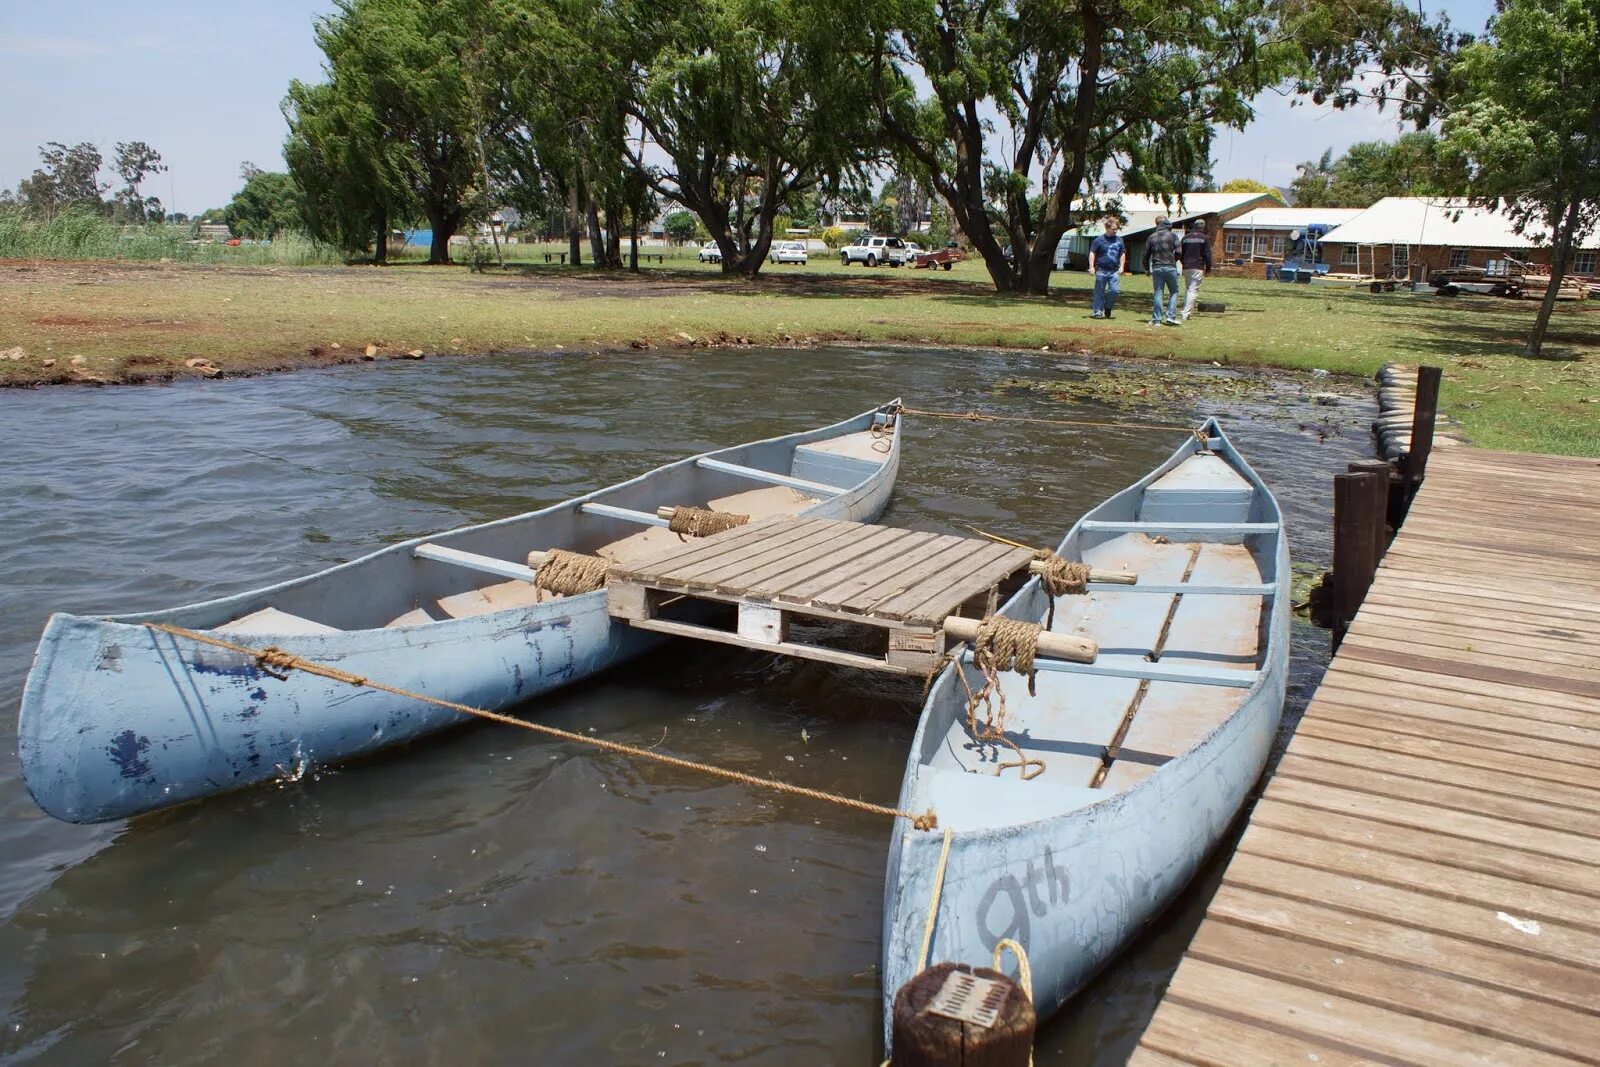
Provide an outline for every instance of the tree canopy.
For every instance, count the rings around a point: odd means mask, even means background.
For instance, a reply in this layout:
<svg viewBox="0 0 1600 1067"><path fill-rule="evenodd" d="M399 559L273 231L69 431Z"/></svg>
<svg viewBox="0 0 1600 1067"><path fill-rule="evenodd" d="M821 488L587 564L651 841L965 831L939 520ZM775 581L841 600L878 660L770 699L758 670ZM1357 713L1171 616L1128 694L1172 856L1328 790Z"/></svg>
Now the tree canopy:
<svg viewBox="0 0 1600 1067"><path fill-rule="evenodd" d="M223 220L235 236L255 240L272 239L282 231L301 228L301 193L293 178L286 173L264 171L247 162L240 170L246 183L223 210Z"/></svg>
<svg viewBox="0 0 1600 1067"><path fill-rule="evenodd" d="M1459 152L1444 144L1434 132L1423 130L1403 134L1394 142L1359 142L1335 160L1330 149L1319 160L1300 163L1291 187L1297 207L1366 207L1387 196L1465 196L1468 178L1465 163Z"/></svg>

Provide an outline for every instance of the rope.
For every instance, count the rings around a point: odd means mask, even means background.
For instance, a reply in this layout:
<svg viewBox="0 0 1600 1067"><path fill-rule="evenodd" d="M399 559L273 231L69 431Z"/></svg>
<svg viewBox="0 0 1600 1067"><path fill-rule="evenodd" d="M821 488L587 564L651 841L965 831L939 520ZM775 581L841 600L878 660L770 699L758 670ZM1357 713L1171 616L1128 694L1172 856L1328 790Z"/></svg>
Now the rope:
<svg viewBox="0 0 1600 1067"><path fill-rule="evenodd" d="M926 919L921 949L919 955L918 973L927 968L937 916L939 902L941 897L952 839L952 830L948 826L944 830L940 856L931 893L928 914Z"/></svg>
<svg viewBox="0 0 1600 1067"><path fill-rule="evenodd" d="M724 512L687 506L677 506L669 520L669 530L683 538L685 534L695 537L705 537L747 524L750 520L748 515Z"/></svg>
<svg viewBox="0 0 1600 1067"><path fill-rule="evenodd" d="M1002 962L1005 951L1009 949L1014 955L1018 964L1018 984L1031 1003L1033 996L1033 992L1029 959L1023 946L1018 942L1010 938L1003 938L997 943L992 957L993 969L1003 972ZM1033 1063L1033 1054L1030 1048L1029 1063L1030 1067Z"/></svg>
<svg viewBox="0 0 1600 1067"><path fill-rule="evenodd" d="M1043 760L1026 756L1004 729L1008 711L1004 691L999 681L999 673L1012 668L1027 676L1030 696L1035 695L1034 659L1041 626L1000 616L990 616L981 621L974 643L973 663L983 675L984 684L975 692L967 680L965 670L957 670L957 676L967 693L966 726L974 741L1003 744L1016 754L1016 760L998 764L996 775L1011 767L1019 767L1023 781L1031 780L1044 772L1046 765ZM980 707L983 711L983 721L979 721L978 714Z"/></svg>
<svg viewBox="0 0 1600 1067"><path fill-rule="evenodd" d="M252 657L264 673L283 680L286 671L295 670L356 686L374 689L501 724L521 728L570 742L588 745L602 750L714 776L752 786L843 806L867 813L907 819L918 831L937 828L937 817L932 808L920 815L907 811L664 754L647 749L582 734L382 683L295 655L277 647L252 648L170 624L149 622L141 624L149 629Z"/></svg>
<svg viewBox="0 0 1600 1067"><path fill-rule="evenodd" d="M1040 566L1038 577L1042 588L1047 595L1047 609L1044 627L1047 630L1053 627L1056 598L1066 595L1081 595L1087 592L1087 584L1091 576L1091 568L1085 563L1066 560L1047 548L1034 551L1034 559Z"/></svg>
<svg viewBox="0 0 1600 1067"><path fill-rule="evenodd" d="M902 406L901 413L908 415L985 422L1011 422L1029 424L1141 430L1192 434L1204 441L1200 431L1188 426L1181 425L1036 418L988 414L974 410L966 412L932 411Z"/></svg>
<svg viewBox="0 0 1600 1067"><path fill-rule="evenodd" d="M576 553L561 549L550 549L535 570L534 586L562 596L573 596L598 590L605 585L610 561L600 557Z"/></svg>

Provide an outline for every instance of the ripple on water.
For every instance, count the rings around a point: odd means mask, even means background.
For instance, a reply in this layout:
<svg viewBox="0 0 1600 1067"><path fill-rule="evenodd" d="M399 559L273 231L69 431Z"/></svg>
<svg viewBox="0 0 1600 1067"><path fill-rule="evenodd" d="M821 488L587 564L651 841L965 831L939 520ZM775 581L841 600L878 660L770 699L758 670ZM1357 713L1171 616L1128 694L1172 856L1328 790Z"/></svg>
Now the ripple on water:
<svg viewBox="0 0 1600 1067"><path fill-rule="evenodd" d="M8 759L0 775L0 1057L95 1061L134 1047L149 1061L353 1059L500 1061L538 1047L549 1059L863 1063L877 1054L879 922L888 830L881 819L552 745L537 737L469 727L379 758L113 827L65 827L37 813ZM1058 380L1072 370L1044 355L854 350L697 352L680 358L537 356L375 365L249 380L152 387L0 393L8 449L0 527L0 700L13 708L47 611L122 612L234 592L317 569L405 537L516 513L623 479L684 454L833 421L898 395L928 410L999 409L1042 418L1122 419L1110 409L993 387L1004 378ZM917 688L888 678L710 648L668 652L544 702L547 722L855 795L893 797L916 716ZM1053 545L1075 517L1161 460L1175 442L1164 433L910 419L890 523L960 533L966 523ZM1297 560L1326 562L1330 475L1369 451L1366 398L1315 408L1297 378L1261 399L1228 398L1216 412L1281 499ZM1122 1062L1203 906L1203 884L1041 1035L1039 1063ZM1322 668L1326 638L1297 627L1290 711L1297 714ZM1196 421L1199 406L1152 411L1149 420ZM14 718L0 726L14 752Z"/></svg>

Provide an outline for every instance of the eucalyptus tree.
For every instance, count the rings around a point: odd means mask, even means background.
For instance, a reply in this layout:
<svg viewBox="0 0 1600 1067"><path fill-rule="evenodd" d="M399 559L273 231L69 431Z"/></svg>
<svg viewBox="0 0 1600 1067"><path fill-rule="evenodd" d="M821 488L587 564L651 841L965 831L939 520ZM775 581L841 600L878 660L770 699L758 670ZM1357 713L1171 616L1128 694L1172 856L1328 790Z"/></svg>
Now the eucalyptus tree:
<svg viewBox="0 0 1600 1067"><path fill-rule="evenodd" d="M370 120L371 144L384 148L381 158L367 161L374 172L393 173L398 186L408 192L433 229L429 263L449 263L449 238L463 226L471 197L482 182L479 152L483 107L474 94L481 84L464 70L462 57L484 43L474 35L482 32L481 5L471 0L338 0L335 12L317 22L316 39L325 56L330 83L347 117L359 116L363 127Z"/></svg>
<svg viewBox="0 0 1600 1067"><path fill-rule="evenodd" d="M667 11L645 0L619 0L610 6L618 33L648 45L634 54L626 110L640 135L624 142L630 159L656 192L694 212L720 249L723 272L757 274L766 259L778 215L815 190L861 180L866 164L879 157L880 139L870 93L868 56L849 42L862 9L843 0L690 0ZM653 144L662 161L644 148Z"/></svg>
<svg viewBox="0 0 1600 1067"><path fill-rule="evenodd" d="M167 170L160 153L143 141L116 143L113 167L125 185L116 195L114 203L123 218L130 222L160 221L164 214L159 197L144 197L139 187L147 177Z"/></svg>
<svg viewBox="0 0 1600 1067"><path fill-rule="evenodd" d="M1302 55L1272 0L889 0L869 10L874 55L874 91L882 123L901 157L944 200L1001 291L1041 294L1047 290L1054 249L1075 221L1074 202L1114 170L1127 188L1159 194L1185 191L1207 176L1214 127L1242 127L1253 116L1249 101L1260 91L1294 73Z"/></svg>
<svg viewBox="0 0 1600 1067"><path fill-rule="evenodd" d="M1549 322L1575 246L1600 223L1600 4L1593 0L1506 0L1490 23L1486 39L1467 45L1458 56L1455 87L1444 123L1446 145L1464 154L1471 163L1469 191L1477 201L1491 203L1509 214L1519 231L1538 230L1553 237L1551 278L1525 349L1526 356L1540 357Z"/></svg>
<svg viewBox="0 0 1600 1067"><path fill-rule="evenodd" d="M408 180L407 146L384 137L374 112L361 95L331 81L313 85L294 80L281 107L289 130L283 154L304 198L303 213L308 234L354 255L371 247L375 263L386 263L388 238L394 224L415 217L416 200Z"/></svg>

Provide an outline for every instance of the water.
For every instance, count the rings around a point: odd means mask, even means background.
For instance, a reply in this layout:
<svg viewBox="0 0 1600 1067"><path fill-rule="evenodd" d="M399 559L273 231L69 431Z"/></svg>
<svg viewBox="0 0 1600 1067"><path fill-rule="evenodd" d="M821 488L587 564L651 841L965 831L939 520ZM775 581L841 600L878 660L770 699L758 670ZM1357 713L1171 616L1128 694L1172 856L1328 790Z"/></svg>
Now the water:
<svg viewBox="0 0 1600 1067"><path fill-rule="evenodd" d="M898 395L928 410L1000 409L1041 418L1120 419L1108 408L991 388L997 380L1071 377L1055 356L826 350L806 352L704 351L678 356L528 356L368 365L243 381L0 394L6 456L0 494L0 742L0 1058L22 1062L311 1063L317 1061L866 1064L879 1054L878 960L887 822L488 727L465 728L389 755L124 824L80 828L52 821L34 809L18 776L11 714L48 610L120 612L215 596L315 570L389 541L535 508L696 451L835 421ZM917 712L917 688L897 679L708 646L680 646L541 702L546 721L737 768L892 803ZM1172 433L908 419L901 475L886 523L957 533L963 522L1052 545L1077 514L1146 471L1176 444ZM1370 451L1365 397L1314 406L1308 379L1278 378L1265 396L1205 403L1221 372L1195 371L1191 400L1146 417L1192 422L1213 409L1281 498L1297 562L1327 564L1331 474ZM1203 907L1216 868L1040 1037L1039 1064L1120 1063L1143 1026ZM1298 625L1289 719L1297 716L1326 661L1326 635Z"/></svg>

